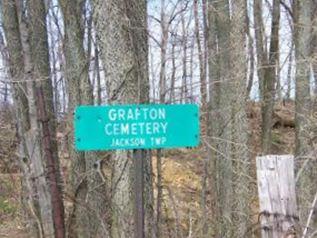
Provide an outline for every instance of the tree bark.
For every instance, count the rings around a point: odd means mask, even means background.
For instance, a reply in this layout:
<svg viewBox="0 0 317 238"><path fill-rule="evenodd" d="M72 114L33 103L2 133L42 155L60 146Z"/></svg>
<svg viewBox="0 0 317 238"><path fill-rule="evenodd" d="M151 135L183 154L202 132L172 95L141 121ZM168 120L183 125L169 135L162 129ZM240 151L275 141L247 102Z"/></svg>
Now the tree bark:
<svg viewBox="0 0 317 238"><path fill-rule="evenodd" d="M161 17L160 22L162 35L161 40L160 51L161 49L160 55L161 59L160 64L160 69L159 90L159 101L165 101L166 93L167 90L166 85L166 64L167 58L166 60L167 49L169 34L168 29L169 31L169 26L168 19L165 13L165 0L161 0Z"/></svg>
<svg viewBox="0 0 317 238"><path fill-rule="evenodd" d="M263 81L261 112L262 114L262 133L261 137L262 141L262 153L266 154L270 153L272 141L272 137L271 133L272 129L272 121L273 109L275 97L275 92L276 76L278 68L277 66L279 51L279 42L280 8L280 0L273 0L273 9L271 29L270 49L269 52L268 64L264 71L264 75L262 79Z"/></svg>
<svg viewBox="0 0 317 238"><path fill-rule="evenodd" d="M106 237L109 235L107 210L109 210L109 202L107 199L109 191L107 191L107 183L99 173L102 168L102 163L98 154L89 152L90 153L77 152L74 146L73 136L69 137L69 150L72 161L69 195L74 201L68 223L68 230L69 237L92 237L99 236ZM63 14L65 31L65 38L64 49L66 65L66 70L65 75L68 88L68 95L69 101L68 108L69 112L68 119L69 122L68 127L70 131L73 131L73 113L77 105L93 105L93 92L88 76L89 62L89 58L86 57L83 44L84 40L84 30L82 24L82 1L72 1L60 0L61 9ZM93 171L88 174L87 171Z"/></svg>
<svg viewBox="0 0 317 238"><path fill-rule="evenodd" d="M43 115L47 118L43 119L48 121L47 123L38 125L40 140L42 162L45 167L44 173L48 176L46 183L46 189L50 195L48 195L50 205L48 209L46 200L42 205L40 201L40 207L43 207L43 212L47 213L47 210L51 210L51 215L52 223L47 223L47 226L53 226L53 233L49 233L48 237L55 234L55 237L65 237L64 218L64 209L62 197L62 181L59 169L59 161L57 151L58 151L56 139L56 125L54 108L53 91L50 75L49 53L46 22L46 11L44 2L40 0L30 0L27 5L28 15L28 28L30 48L30 65L32 68L32 79L34 80L36 90L42 91L42 97L38 98L39 95L35 94L36 109L39 111L43 110ZM42 217L43 222L44 224L49 221ZM46 232L44 225L42 230ZM38 120L40 119L38 114Z"/></svg>
<svg viewBox="0 0 317 238"><path fill-rule="evenodd" d="M217 150L218 148L217 139L220 135L219 124L219 108L220 86L220 78L219 59L217 41L217 15L216 17L217 6L215 1L208 1L208 45L209 85L209 94L210 96L208 124L208 141L210 146L207 145L207 150L209 158L205 163L206 169L205 167L206 187L210 193L210 213L213 215L207 217L208 219L203 218L203 237L215 237L219 233L218 226L218 219L220 212L217 203L217 170L216 166L217 158ZM191 59L191 73L193 68L193 60ZM203 195L202 199L207 201L207 197ZM193 57L193 49L191 53L191 58ZM208 221L210 218L210 227ZM205 211L206 213L207 207Z"/></svg>
<svg viewBox="0 0 317 238"><path fill-rule="evenodd" d="M176 73L176 56L175 52L176 44L176 38L174 35L172 38L172 47L171 51L172 69L171 77L170 90L170 98L169 103L173 104L176 100L175 95L175 91Z"/></svg>
<svg viewBox="0 0 317 238"><path fill-rule="evenodd" d="M211 128L209 133L211 149L211 174L215 174L212 179L212 188L215 192L213 202L215 207L216 217L212 219L213 223L213 227L216 237L232 237L232 229L230 229L232 217L232 209L231 205L232 193L232 162L230 158L227 154L231 151L231 144L220 140L230 141L230 129L231 125L230 118L230 101L227 97L231 95L229 84L230 52L230 39L229 35L230 29L230 22L229 1L211 2L210 12L209 33L210 40L209 47L210 52L209 64L212 90L211 94L211 111L210 118ZM218 189L221 183L223 189Z"/></svg>
<svg viewBox="0 0 317 238"><path fill-rule="evenodd" d="M293 63L294 47L294 39L292 38L290 51L289 54L288 66L287 75L287 88L285 97L288 101L290 99L291 95L292 76Z"/></svg>
<svg viewBox="0 0 317 238"><path fill-rule="evenodd" d="M247 97L250 98L251 98L251 92L253 84L254 78L254 68L255 64L254 49L254 39L250 32L250 20L248 14L248 0L245 0L244 4L245 6L245 23L246 33L248 37L248 44L249 62L249 74L247 88Z"/></svg>
<svg viewBox="0 0 317 238"><path fill-rule="evenodd" d="M311 132L315 130L316 126L316 119L313 115L312 101L310 95L311 59L312 19L311 21L312 7L311 1L298 1L296 6L298 13L298 17L296 22L295 35L295 46L296 68L296 79L295 87L296 91L295 96L295 138L296 146L295 151L297 170L301 170L303 171L298 179L298 192L300 216L301 222L305 223L306 222L315 191L317 191L316 180L317 176L316 169L316 162L313 158L314 152L314 145L316 142L314 136ZM314 228L316 225L316 216L315 221Z"/></svg>
<svg viewBox="0 0 317 238"><path fill-rule="evenodd" d="M231 32L230 36L231 48L231 77L232 97L231 101L232 133L232 149L231 153L233 166L232 170L233 190L233 219L234 233L233 237L250 237L253 235L248 230L251 224L251 201L247 198L252 197L252 183L250 165L251 167L251 156L248 147L249 143L248 126L246 111L247 102L246 101L247 97L246 84L247 71L245 65L247 65L247 59L245 51L246 45L245 17L247 5L244 0L236 0L232 5Z"/></svg>
<svg viewBox="0 0 317 238"><path fill-rule="evenodd" d="M97 25L97 33L100 40L99 45L101 49L101 58L107 70L106 78L108 99L108 103L147 103L149 99L148 58L147 22L146 13L146 2L137 0L101 1L95 0L95 14ZM135 202L134 191L134 169L132 157L133 153L129 151L118 151L112 154L113 169L112 173L111 202L111 236L115 238L131 237L135 233L134 224L134 206ZM151 237L155 236L153 228L154 223L153 212L152 168L149 153L143 153L144 171L143 169L144 189L145 231L145 237Z"/></svg>
<svg viewBox="0 0 317 238"><path fill-rule="evenodd" d="M21 141L20 152L26 177L25 181L28 192L28 206L37 226L37 234L33 233L32 236L45 237L64 237L64 232L63 228L64 220L63 215L64 211L61 196L61 177L60 179L57 151L57 146L55 138L55 119L52 88L50 76L45 13L43 1L31 1L26 4L28 15L23 15L25 10L20 1L3 1L4 25L6 29L6 34L8 38L8 48L11 54L12 66L12 75L16 80L20 81L15 91L16 100L18 111L17 115L21 117L18 121L19 132ZM35 87L39 87L45 90L42 99L46 106L45 110L47 117L47 128L46 133L42 124L38 123L37 109L39 109L38 99L35 94ZM52 164L47 164L45 159L50 157ZM43 138L48 130L51 136ZM52 180L46 179L46 175L51 176ZM49 137L49 145L44 143ZM54 199L51 198L54 192Z"/></svg>
<svg viewBox="0 0 317 238"><path fill-rule="evenodd" d="M38 204L32 195L35 191L31 178L31 172L28 168L30 161L29 155L26 144L30 143L26 141L30 138L25 136L27 132L31 127L30 123L29 112L28 99L25 93L26 89L26 84L24 74L24 66L21 39L17 9L16 4L8 0L4 0L1 7L2 13L3 27L7 43L8 55L8 64L10 71L10 75L12 83L13 101L16 109L15 114L18 129L19 145L18 152L20 161L19 162L24 179L22 179L22 204L27 216L25 217L26 221L30 226L30 234L34 237L40 237L42 232L41 222L39 218Z"/></svg>
<svg viewBox="0 0 317 238"><path fill-rule="evenodd" d="M181 97L180 102L186 103L187 101L188 103L188 97L187 78L187 51L188 45L187 47L188 41L188 28L186 24L185 23L185 15L184 11L181 15L182 36L181 40L182 50L182 73L181 92Z"/></svg>
<svg viewBox="0 0 317 238"><path fill-rule="evenodd" d="M216 134L215 140L217 144L216 171L218 179L217 180L217 199L219 202L219 217L218 224L219 229L218 234L221 237L233 237L233 229L231 229L232 213L232 200L233 196L232 177L232 161L230 157L231 146L232 144L227 142L231 141L231 129L232 125L231 118L231 110L230 106L231 100L227 98L231 96L232 93L230 85L230 71L228 70L230 67L230 24L229 1L223 1L216 3L218 4L217 25L218 43L219 81L218 104L219 102L218 115L218 127L217 129L219 134ZM227 141L225 142L221 141L221 139Z"/></svg>
<svg viewBox="0 0 317 238"><path fill-rule="evenodd" d="M279 51L279 37L280 15L280 0L273 0L272 20L271 27L270 45L269 54L267 51L265 46L264 33L264 28L262 16L262 2L254 0L254 6L255 32L258 67L259 88L261 103L262 125L261 127L262 131L261 135L262 153L266 154L270 153L272 141L272 137L271 133L272 129L272 117L275 95L275 89L277 70L278 70L277 66Z"/></svg>
<svg viewBox="0 0 317 238"><path fill-rule="evenodd" d="M317 9L317 1L314 1L313 6L314 11L312 11L312 48L312 52L313 66L312 64L314 79L314 94L316 98L317 96L317 41L317 15L316 17Z"/></svg>
<svg viewBox="0 0 317 238"><path fill-rule="evenodd" d="M206 132L206 113L207 97L207 93L206 86L207 88L206 79L206 72L203 47L202 47L199 27L198 8L198 0L194 0L194 8L195 28L195 35L197 46L198 52L200 79L200 85L201 105L201 124L202 124L201 128L202 136L204 136Z"/></svg>
<svg viewBox="0 0 317 238"><path fill-rule="evenodd" d="M245 37L245 2L241 0L233 2L231 15L229 9L229 1L212 2L209 8L209 29L208 33L209 43L209 70L211 90L210 96L211 100L210 126L208 132L210 139L207 145L210 156L209 173L213 175L210 179L209 185L212 192L212 204L213 208L211 220L213 224L213 234L210 230L207 236L222 237L248 237L247 230L251 218L249 212L249 203L247 197L251 195L249 176L250 157L247 150L248 134L246 111L246 60L245 49L241 46L245 45L246 40Z"/></svg>

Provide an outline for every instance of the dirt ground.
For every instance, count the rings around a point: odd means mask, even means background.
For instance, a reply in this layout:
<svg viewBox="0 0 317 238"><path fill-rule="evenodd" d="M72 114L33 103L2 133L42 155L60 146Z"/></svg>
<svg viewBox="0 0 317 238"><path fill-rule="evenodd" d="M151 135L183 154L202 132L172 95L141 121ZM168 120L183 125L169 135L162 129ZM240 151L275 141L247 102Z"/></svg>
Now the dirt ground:
<svg viewBox="0 0 317 238"><path fill-rule="evenodd" d="M189 229L191 226L195 227L194 220L199 217L201 193L201 186L203 166L205 155L202 147L194 149L170 150L163 153L163 184L164 188L163 193L164 200L163 205L163 210L165 211L164 220L167 227L169 222L177 220L178 229L185 231ZM0 141L0 237L7 237L24 238L29 237L21 221L21 214L19 192L20 176L17 172L17 168L16 164L11 162L17 159L15 152L15 137L14 126L10 123L2 123L7 120L12 123L11 119L0 117L1 122L0 139L6 141ZM291 101L286 103L280 103L275 106L274 114L273 137L273 153L280 154L288 154L293 152L294 148L294 105ZM260 107L257 103L249 103L248 108L250 143L253 159L260 151L260 136L261 132ZM70 160L66 156L61 159L63 164L68 165ZM153 169L156 170L156 158L154 155L153 160ZM63 137L62 132L59 132L58 137ZM200 228L196 226L196 229Z"/></svg>

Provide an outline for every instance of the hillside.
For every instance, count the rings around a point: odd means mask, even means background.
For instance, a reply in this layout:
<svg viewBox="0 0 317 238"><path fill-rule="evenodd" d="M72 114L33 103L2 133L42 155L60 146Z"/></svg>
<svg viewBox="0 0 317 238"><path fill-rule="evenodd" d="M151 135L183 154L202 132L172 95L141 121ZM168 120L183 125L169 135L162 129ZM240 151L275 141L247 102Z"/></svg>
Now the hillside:
<svg viewBox="0 0 317 238"><path fill-rule="evenodd" d="M164 199L163 206L163 210L166 232L179 232L186 235L190 229L193 232L200 229L199 223L202 186L201 185L203 170L203 166L206 155L202 146L194 149L170 150L163 152L163 195ZM26 237L23 231L23 225L20 218L22 216L20 208L19 188L21 176L18 172L17 140L12 115L12 110L8 107L3 107L0 114L0 122L1 127L0 134L0 228L0 237ZM274 109L273 142L273 153L278 154L288 154L293 152L294 148L294 102L277 103ZM248 109L247 113L249 121L250 146L253 158L260 152L260 108L259 104L253 102L248 104ZM64 149L60 154L63 173L67 172L70 161L67 151ZM65 138L62 129L58 133L59 144L62 145ZM156 158L154 153L153 160L154 173L156 170ZM255 210L257 198L253 198L255 202Z"/></svg>

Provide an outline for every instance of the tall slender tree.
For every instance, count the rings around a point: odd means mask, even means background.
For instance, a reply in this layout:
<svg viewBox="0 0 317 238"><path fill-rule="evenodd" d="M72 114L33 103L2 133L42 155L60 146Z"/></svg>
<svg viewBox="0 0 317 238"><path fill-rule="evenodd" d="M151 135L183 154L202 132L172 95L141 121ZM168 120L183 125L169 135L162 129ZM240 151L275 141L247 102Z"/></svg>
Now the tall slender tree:
<svg viewBox="0 0 317 238"><path fill-rule="evenodd" d="M207 148L208 154L210 157L210 161L206 160L206 165L204 165L209 167L205 170L206 182L203 189L207 189L208 185L211 196L211 213L213 214L210 220L211 226L204 222L204 226L203 233L205 237L214 236L219 235L218 225L220 213L220 210L217 203L218 195L217 186L218 188L217 173L217 160L218 142L217 140L220 136L220 120L218 120L220 107L220 63L220 56L218 53L218 49L220 50L220 46L218 47L218 24L219 24L217 12L218 8L218 3L214 1L208 1L208 51L209 59L208 57L209 80L210 88L209 86L210 101L209 106L210 112L208 124L208 135L210 144ZM203 193L203 204L207 199ZM221 39L223 43L227 43L224 39ZM229 24L224 24L226 28ZM206 208L202 208L205 210L206 214ZM207 230L210 226L211 229Z"/></svg>
<svg viewBox="0 0 317 238"><path fill-rule="evenodd" d="M315 85L314 90L314 94L316 97L317 93L317 42L317 15L317 1L314 1L313 5L312 18L312 52L313 66L314 80Z"/></svg>
<svg viewBox="0 0 317 238"><path fill-rule="evenodd" d="M69 195L74 199L73 205L68 224L68 232L70 237L82 237L107 236L109 232L107 222L107 197L106 182L99 173L100 165L103 163L97 153L89 153L77 152L74 147L73 137L69 137L69 150L72 161L72 167L70 193ZM65 62L66 62L65 73L68 89L68 98L69 122L68 126L71 132L72 130L74 108L78 105L93 105L93 96L92 87L88 77L90 55L90 50L88 50L88 56L86 56L84 48L84 26L82 17L83 13L83 8L85 1L70 1L60 0L61 9L63 14L65 34L64 46Z"/></svg>
<svg viewBox="0 0 317 238"><path fill-rule="evenodd" d="M18 108L18 123L21 145L20 151L23 158L24 168L24 172L26 176L26 185L28 196L28 203L32 216L36 222L37 226L36 231L31 234L35 237L64 237L65 233L64 224L64 211L61 190L61 180L59 172L59 162L57 154L57 144L55 138L56 133L55 128L55 116L53 102L52 86L50 76L45 9L43 1L31 0L25 5L18 1L3 1L3 13L4 23L10 56L12 75L13 79L21 80L14 91L16 107Z"/></svg>
<svg viewBox="0 0 317 238"><path fill-rule="evenodd" d="M101 59L107 71L106 77L108 100L108 104L117 103L147 103L149 99L148 58L147 24L146 9L146 1L133 0L105 1L101 1L95 0L95 16L97 24L97 33L100 40L99 44L101 52ZM136 160L132 160L133 155L140 152L134 151L117 151L112 156L113 165L111 195L112 198L111 203L111 237L130 237L135 232L133 219L134 217L135 192L134 188L135 184L135 165ZM144 200L145 222L145 237L152 237L153 233L153 202L152 179L152 171L149 153L144 150L141 154L143 162L144 186L143 196Z"/></svg>
<svg viewBox="0 0 317 238"><path fill-rule="evenodd" d="M56 137L56 115L54 111L53 89L50 74L48 38L46 22L46 14L45 3L41 0L31 0L27 3L28 19L28 28L30 48L30 62L32 79L35 83L35 99L38 118L37 119L41 122L38 126L39 131L38 138L41 148L42 162L45 166L45 173L47 173L47 187L49 188L52 217L54 229L55 237L65 237L64 213L64 209L62 197L62 182L59 170L59 160L57 150L58 152ZM44 211L44 204L40 204Z"/></svg>
<svg viewBox="0 0 317 238"><path fill-rule="evenodd" d="M19 22L16 4L6 0L1 3L3 25L5 36L7 43L10 77L12 82L13 100L16 111L15 116L18 128L19 149L18 149L21 168L24 176L26 180L22 180L22 198L23 208L27 216L26 218L31 229L30 232L36 238L41 232L42 228L40 219L38 219L38 203L32 195L34 191L32 182L30 178L31 174L26 165L30 163L29 160L30 160L27 146L25 145L32 143L27 141L31 139L25 135L31 128L29 113L29 108L27 95L25 93L27 86L26 81L23 57L23 50L21 40L21 36L19 28Z"/></svg>
<svg viewBox="0 0 317 238"><path fill-rule="evenodd" d="M296 79L295 87L296 91L295 96L295 120L296 144L295 153L297 160L298 170L303 172L299 173L298 186L298 192L300 216L301 222L306 223L315 192L317 191L317 187L315 182L317 177L316 168L316 162L314 159L315 141L314 136L311 132L316 128L316 120L313 114L310 86L312 46L311 44L312 36L312 1L295 1L294 9L299 13L295 19L295 46L296 68Z"/></svg>
<svg viewBox="0 0 317 238"><path fill-rule="evenodd" d="M212 200L215 207L212 216L213 226L214 232L213 236L218 237L248 237L247 228L250 220L249 205L247 197L251 195L249 176L250 157L247 148L248 137L247 133L246 106L246 60L245 49L241 46L245 45L246 40L245 35L246 34L244 25L246 8L245 2L241 0L233 3L232 13L229 8L229 1L211 2L211 7L209 7L209 74L211 85L211 90L210 94L211 98L210 126L208 131L210 140L208 145L211 157L210 166L210 174L216 174L211 179L210 185L214 191Z"/></svg>
<svg viewBox="0 0 317 238"><path fill-rule="evenodd" d="M202 123L202 132L205 133L206 120L205 111L206 113L207 96L207 92L206 88L207 86L206 82L206 78L205 55L205 51L202 44L201 39L200 28L198 12L198 0L194 0L194 8L195 28L195 35L197 46L198 52L200 79L200 85L201 105L201 109L203 116L201 117Z"/></svg>
<svg viewBox="0 0 317 238"><path fill-rule="evenodd" d="M259 88L261 103L262 125L261 127L262 131L261 135L262 149L262 153L266 154L270 153L272 141L272 131L273 109L275 96L275 92L277 73L279 69L277 65L279 61L278 62L279 48L279 38L280 16L280 1L276 0L273 1L272 16L270 43L269 52L267 52L265 43L264 34L264 25L262 17L262 1L254 0L254 6L255 32L257 56L258 66Z"/></svg>
<svg viewBox="0 0 317 238"><path fill-rule="evenodd" d="M232 81L231 85L232 89L231 109L232 131L232 149L231 153L233 166L233 205L233 215L234 237L250 237L253 235L248 232L251 224L251 202L249 198L253 195L250 166L251 164L251 156L248 147L249 142L248 125L246 110L247 103L246 102L247 95L246 78L247 74L246 67L247 63L246 50L246 39L245 22L247 3L243 0L235 0L232 5L231 32L230 36L231 54L231 68L230 72Z"/></svg>

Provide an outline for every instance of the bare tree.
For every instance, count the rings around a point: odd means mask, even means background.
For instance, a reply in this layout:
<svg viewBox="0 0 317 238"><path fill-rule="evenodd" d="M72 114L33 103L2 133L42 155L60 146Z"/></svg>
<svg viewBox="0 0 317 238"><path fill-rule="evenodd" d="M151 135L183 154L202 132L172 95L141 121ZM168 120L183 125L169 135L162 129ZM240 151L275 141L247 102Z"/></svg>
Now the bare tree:
<svg viewBox="0 0 317 238"><path fill-rule="evenodd" d="M250 184L249 175L249 169L250 161L247 147L248 137L247 133L246 106L246 60L245 49L240 46L245 45L246 40L244 23L245 19L246 8L245 1L234 1L232 13L230 13L228 1L213 2L209 10L209 74L211 85L211 107L209 135L210 139L208 144L210 156L210 174L215 174L211 179L210 183L211 189L215 191L212 198L215 206L212 216L216 216L212 219L214 232L213 236L220 237L248 237L247 230L251 216L248 212L249 205L247 197L251 194L250 186L245 184Z"/></svg>
<svg viewBox="0 0 317 238"><path fill-rule="evenodd" d="M255 32L258 66L259 89L261 100L262 124L262 133L261 137L262 143L262 152L265 154L270 153L272 140L272 134L271 136L272 126L272 121L274 101L275 96L276 78L278 67L277 67L279 51L279 37L280 15L280 1L276 0L273 1L272 19L271 28L271 35L269 52L266 51L264 36L264 25L262 17L262 1L258 1L254 0L254 6Z"/></svg>
<svg viewBox="0 0 317 238"><path fill-rule="evenodd" d="M315 127L316 122L312 112L313 112L310 88L311 66L311 60L312 18L312 1L298 2L293 3L295 4L294 9L299 13L295 19L296 26L295 31L295 46L296 68L296 79L295 110L296 144L295 153L297 160L297 164L302 172L298 180L298 194L300 210L300 218L303 223L307 220L311 204L313 200L317 187L315 182L317 174L316 173L316 162L312 156L316 142L312 133Z"/></svg>
<svg viewBox="0 0 317 238"><path fill-rule="evenodd" d="M13 99L16 111L16 119L18 127L19 145L19 150L18 148L21 169L25 178L22 183L22 189L23 193L21 194L22 198L23 208L26 210L28 223L31 229L30 232L35 237L39 237L42 229L41 222L38 218L39 213L38 206L38 202L33 197L35 192L30 177L31 176L30 172L24 164L29 163L28 149L26 145L32 143L27 141L29 137L25 136L27 132L31 129L29 111L28 99L26 93L26 83L24 75L23 49L22 48L17 9L16 4L9 1L3 1L1 7L2 13L3 25L7 42L7 46L10 62L9 60L10 75L12 83L13 95Z"/></svg>
<svg viewBox="0 0 317 238"><path fill-rule="evenodd" d="M128 0L121 0L119 1L95 1L95 10L98 34L100 41L99 45L101 49L101 58L107 71L106 81L107 85L108 103L147 103L149 99L148 56L146 1ZM134 187L136 184L135 180L136 164L136 160L132 160L133 156L141 151L118 151L112 154L113 169L112 173L111 202L111 237L130 237L135 232L133 219L134 217L135 192ZM152 170L148 151L143 151L140 155L143 169L144 192L143 196L144 200L145 222L145 237L151 237L153 235L153 201L152 178Z"/></svg>
<svg viewBox="0 0 317 238"><path fill-rule="evenodd" d="M201 42L200 27L198 13L198 0L194 0L194 6L195 26L195 35L197 44L198 54L199 64L200 80L200 84L201 106L202 110L201 110L203 115L201 118L203 127L205 127L206 119L205 113L206 109L207 101L207 93L206 86L207 88L206 79L205 50L203 49L203 45ZM203 133L205 130L205 128L203 128ZM204 31L205 33L205 28Z"/></svg>
<svg viewBox="0 0 317 238"><path fill-rule="evenodd" d="M317 2L315 1L314 0L312 14L311 13L312 18L312 48L313 60L313 64L314 82L314 94L317 95L317 42L317 19L316 15L317 11Z"/></svg>
<svg viewBox="0 0 317 238"><path fill-rule="evenodd" d="M61 191L61 178L59 172L59 162L57 154L56 131L52 86L50 76L45 10L43 1L32 0L26 4L28 14L24 15L25 10L23 5L19 1L13 2L5 1L3 5L3 14L7 40L12 62L11 66L13 80L22 80L17 86L15 91L17 112L17 116L22 116L18 120L19 131L21 142L20 152L22 157L24 171L26 178L25 187L28 193L28 203L30 212L37 225L37 231L33 232L33 236L44 237L64 237L65 233L64 222L64 210ZM24 20L28 21L27 28ZM37 178L36 182L33 178Z"/></svg>
<svg viewBox="0 0 317 238"><path fill-rule="evenodd" d="M251 237L252 235L248 230L251 224L251 203L248 198L254 194L252 192L250 164L251 166L251 158L248 147L249 137L248 132L248 124L246 112L246 79L247 73L245 65L247 64L246 52L244 47L240 47L246 44L246 33L244 24L247 5L244 0L238 0L233 2L232 17L232 27L230 36L231 48L231 85L232 89L231 114L233 127L232 130L232 152L233 174L233 215L234 237Z"/></svg>
<svg viewBox="0 0 317 238"><path fill-rule="evenodd" d="M72 171L70 180L71 186L69 195L74 201L68 224L68 232L70 237L108 236L107 214L105 210L109 210L106 193L110 192L106 190L106 181L103 181L103 177L99 173L100 167L103 163L97 153L89 153L77 152L74 147L74 141L73 137L69 137L69 151L72 161ZM64 48L66 65L65 70L65 74L68 88L69 102L68 107L69 113L68 118L68 129L73 132L72 123L73 125L73 114L74 110L77 105L89 105L93 104L93 97L92 86L88 77L90 50L88 50L88 57L86 57L83 44L84 42L84 27L82 18L84 1L68 1L60 0L61 8L63 13L65 33ZM100 100L100 79L98 80L98 100ZM98 59L97 64L100 64Z"/></svg>
<svg viewBox="0 0 317 238"><path fill-rule="evenodd" d="M49 51L47 38L46 13L44 2L39 0L30 0L27 5L27 9L29 13L29 29L30 55L32 71L32 78L35 82L36 94L36 103L38 119L41 122L39 126L40 145L42 152L42 159L45 166L45 172L48 178L47 181L50 194L50 198L52 217L55 235L55 237L65 237L64 213L64 209L61 191L62 182L59 170L59 162L56 138L56 116L54 111L53 92L52 84L50 76ZM45 203L39 205L45 209Z"/></svg>
<svg viewBox="0 0 317 238"><path fill-rule="evenodd" d="M254 39L250 31L250 20L248 6L248 0L244 0L246 1L244 3L246 7L245 8L246 13L245 14L245 25L246 31L248 38L248 42L249 68L249 74L247 88L247 96L250 97L251 90L253 85L254 77L255 58L254 53Z"/></svg>

